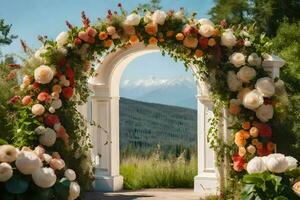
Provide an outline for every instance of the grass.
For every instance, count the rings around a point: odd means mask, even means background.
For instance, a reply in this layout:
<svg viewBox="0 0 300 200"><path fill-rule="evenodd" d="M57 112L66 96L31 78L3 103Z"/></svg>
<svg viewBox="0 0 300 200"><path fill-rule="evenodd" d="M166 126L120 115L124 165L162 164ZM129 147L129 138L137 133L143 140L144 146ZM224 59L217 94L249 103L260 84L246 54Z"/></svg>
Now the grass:
<svg viewBox="0 0 300 200"><path fill-rule="evenodd" d="M158 154L154 154L148 158L142 158L134 156L130 156L122 160L120 168L121 174L124 178L124 188L127 189L155 188L193 188L194 178L197 174L197 160L196 156L192 156L191 161L186 161L183 155L180 156L171 160L165 160L160 158Z"/></svg>

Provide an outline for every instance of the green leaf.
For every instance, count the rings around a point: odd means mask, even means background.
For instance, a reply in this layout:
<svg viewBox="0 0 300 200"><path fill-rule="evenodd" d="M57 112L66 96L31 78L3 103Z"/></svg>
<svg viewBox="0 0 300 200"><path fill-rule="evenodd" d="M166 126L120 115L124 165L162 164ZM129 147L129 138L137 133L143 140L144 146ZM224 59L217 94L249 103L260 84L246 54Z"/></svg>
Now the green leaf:
<svg viewBox="0 0 300 200"><path fill-rule="evenodd" d="M54 189L55 196L60 200L67 200L69 195L69 191L70 181L65 178L62 178L60 181L55 184Z"/></svg>
<svg viewBox="0 0 300 200"><path fill-rule="evenodd" d="M13 194L21 194L27 191L29 186L29 181L19 175L13 175L13 177L6 182L5 185L5 189L9 192Z"/></svg>
<svg viewBox="0 0 300 200"><path fill-rule="evenodd" d="M272 200L289 200L289 199L283 196L279 196L277 197L276 197Z"/></svg>

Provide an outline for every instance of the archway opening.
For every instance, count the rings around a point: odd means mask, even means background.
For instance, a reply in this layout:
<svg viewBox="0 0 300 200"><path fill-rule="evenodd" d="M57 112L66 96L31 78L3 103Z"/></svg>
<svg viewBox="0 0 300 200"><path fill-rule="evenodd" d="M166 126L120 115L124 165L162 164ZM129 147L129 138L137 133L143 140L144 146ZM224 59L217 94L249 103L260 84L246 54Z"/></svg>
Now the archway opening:
<svg viewBox="0 0 300 200"><path fill-rule="evenodd" d="M169 56L162 57L160 53L158 52L137 57L127 65L120 82L120 169L120 173L124 178L124 189L154 188L162 187L183 188L193 188L194 182L194 178L197 174L197 102L196 98L197 90L197 86L191 69L184 69L183 63L176 62Z"/></svg>

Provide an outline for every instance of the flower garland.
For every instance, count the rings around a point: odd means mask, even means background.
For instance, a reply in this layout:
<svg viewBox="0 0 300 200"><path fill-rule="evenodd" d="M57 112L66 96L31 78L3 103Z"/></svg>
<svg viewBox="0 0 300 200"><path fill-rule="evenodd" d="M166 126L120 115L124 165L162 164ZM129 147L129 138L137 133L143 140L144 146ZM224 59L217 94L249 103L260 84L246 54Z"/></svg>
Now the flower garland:
<svg viewBox="0 0 300 200"><path fill-rule="evenodd" d="M143 17L135 11L128 15L120 5L121 14L109 11L106 19L98 21L95 25L91 25L88 17L82 12L83 27L76 27L67 22L69 31L60 33L55 40L43 40L43 46L26 59L22 68L24 74L19 93L9 101L14 108L20 111L17 115L16 119L13 144L19 147L26 146L35 147L33 151L26 147L19 151L11 146L1 146L17 157L8 161L0 157L0 169L5 170L4 177L0 181L9 183L16 174L31 174L33 182L41 188L56 188L57 183L64 184L65 178L56 179L61 176L61 170L65 169L65 176L68 180L70 190L68 199L76 199L79 194L79 187L76 183L74 171L66 168L65 163L57 152L62 152L65 157L78 157L66 163L70 167L77 162L87 162L90 145L85 134L84 121L76 111L76 105L86 102L88 95L87 80L93 73L93 68L90 68L90 61L96 60L100 56L104 56L120 48L126 48L142 41L146 45L156 45L160 47L163 55L167 53L177 60L182 60L188 68L191 64L197 67L199 77L209 83L216 108L227 107L230 114L231 126L235 133L232 140L225 144L232 159L232 167L238 173L244 171L247 167L247 162L257 155L262 156L268 155L274 151L276 145L272 143L272 130L269 124L273 117L277 104L277 92L284 87L281 80L272 80L262 68L262 59L268 55L270 44L264 36L256 35L253 26L246 27L238 26L229 27L224 20L218 26L206 18L197 20L194 15L190 17L185 16L183 8L177 12L172 11L166 12L159 10L153 12L147 11ZM215 148L218 155L224 154L224 141L220 140L216 134L211 134L210 139L211 146ZM90 173L89 161L85 166L78 169L75 173L80 173L79 180ZM218 132L218 119L213 125L213 132ZM9 163L14 162L17 168L13 173ZM215 116L221 116L216 109ZM51 152L51 156L44 151ZM79 153L76 149L83 150ZM237 145L229 145L231 142Z"/></svg>

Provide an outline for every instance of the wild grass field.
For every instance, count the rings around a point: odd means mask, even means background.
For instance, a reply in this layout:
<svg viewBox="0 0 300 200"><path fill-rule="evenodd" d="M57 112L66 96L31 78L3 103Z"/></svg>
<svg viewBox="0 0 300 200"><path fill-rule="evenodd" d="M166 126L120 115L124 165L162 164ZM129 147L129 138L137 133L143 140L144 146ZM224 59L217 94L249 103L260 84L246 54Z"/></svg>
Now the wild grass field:
<svg viewBox="0 0 300 200"><path fill-rule="evenodd" d="M133 155L122 159L120 168L121 174L124 178L124 188L127 189L155 188L193 188L194 178L197 173L197 159L195 155L192 155L191 159L187 160L183 154L176 158L170 159L162 159L157 153L147 158L138 157Z"/></svg>

